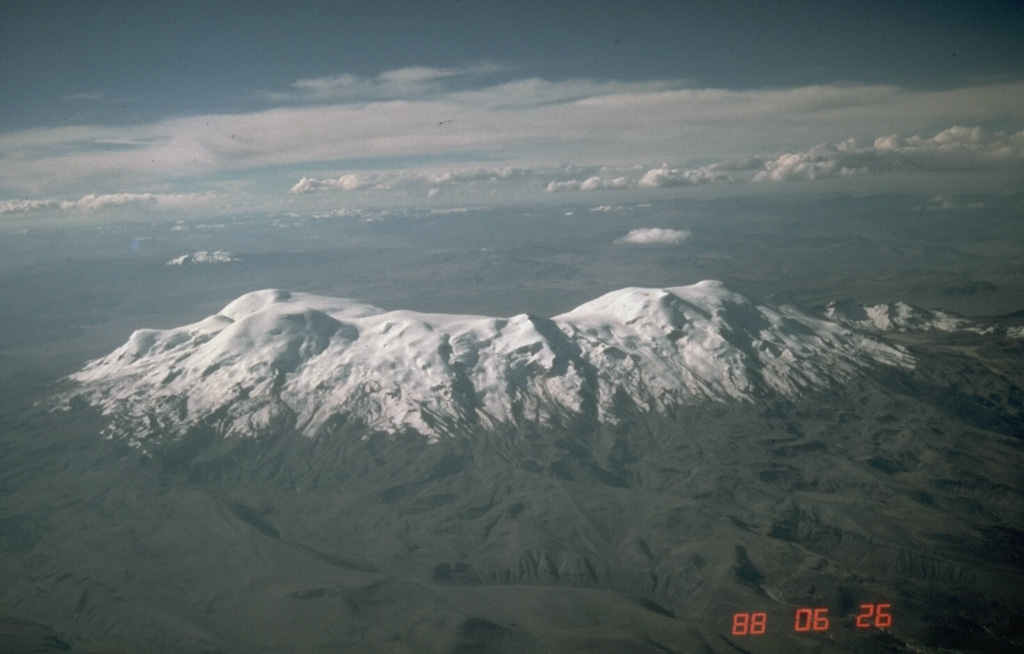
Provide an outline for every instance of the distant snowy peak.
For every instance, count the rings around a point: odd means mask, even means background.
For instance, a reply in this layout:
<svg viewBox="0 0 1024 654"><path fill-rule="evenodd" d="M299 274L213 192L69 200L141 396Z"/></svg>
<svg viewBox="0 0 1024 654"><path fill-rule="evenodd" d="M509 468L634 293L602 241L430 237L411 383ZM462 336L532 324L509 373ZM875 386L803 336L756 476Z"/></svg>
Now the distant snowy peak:
<svg viewBox="0 0 1024 654"><path fill-rule="evenodd" d="M192 254L185 254L170 260L165 264L169 266L182 265L196 263L225 263L239 261L232 253L218 250L213 252L203 251L198 251Z"/></svg>
<svg viewBox="0 0 1024 654"><path fill-rule="evenodd" d="M136 331L125 345L70 377L79 387L69 398L98 407L111 419L108 434L142 445L147 438L181 435L195 425L212 426L225 435L258 435L266 430L297 429L314 438L347 424L379 432L417 431L433 439L508 425L564 425L576 421L617 423L633 412L661 412L683 405L709 401L755 401L771 397L794 398L807 391L831 387L876 366L912 367L912 357L904 350L838 324L809 316L794 308L759 305L713 281L675 288L629 288L612 292L551 319L522 314L508 318L388 311L351 300L274 290L248 293L204 321L174 329Z"/></svg>
<svg viewBox="0 0 1024 654"><path fill-rule="evenodd" d="M831 302L825 309L826 318L841 324L863 330L882 333L887 332L928 331L955 332L965 331L986 334L995 331L990 327L981 327L964 318L940 311L932 311L913 307L902 302L869 306L852 301Z"/></svg>

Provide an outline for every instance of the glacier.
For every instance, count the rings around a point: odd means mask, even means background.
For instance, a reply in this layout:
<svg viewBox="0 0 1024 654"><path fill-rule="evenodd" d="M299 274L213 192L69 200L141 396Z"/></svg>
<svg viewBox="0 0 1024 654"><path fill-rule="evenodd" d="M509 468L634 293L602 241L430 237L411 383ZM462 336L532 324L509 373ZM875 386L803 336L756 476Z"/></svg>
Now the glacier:
<svg viewBox="0 0 1024 654"><path fill-rule="evenodd" d="M808 313L791 304L762 305L714 280L686 286L618 289L553 318L522 314L506 318L390 311L356 301L281 290L262 290L245 294L204 320L174 329L137 329L124 345L69 377L75 388L63 396L63 407L84 403L98 408L109 421L105 434L144 449L147 439L180 437L197 425L211 426L227 437L254 437L271 430L294 429L315 438L346 425L356 425L366 433L415 431L433 440L509 425L563 425L576 420L615 424L631 411L664 413L676 407L710 401L752 402L771 397L795 398L806 392L833 387L877 366L913 368L915 359L904 349L853 328Z"/></svg>

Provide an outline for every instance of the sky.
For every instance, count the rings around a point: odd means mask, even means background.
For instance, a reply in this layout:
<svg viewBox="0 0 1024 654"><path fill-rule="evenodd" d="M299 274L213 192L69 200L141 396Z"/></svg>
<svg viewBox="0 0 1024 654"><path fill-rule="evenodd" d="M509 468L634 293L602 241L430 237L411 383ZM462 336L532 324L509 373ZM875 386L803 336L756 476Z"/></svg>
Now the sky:
<svg viewBox="0 0 1024 654"><path fill-rule="evenodd" d="M917 194L925 207L978 205L980 197L1017 197L1024 175L1024 1L814 2L659 1L607 2L423 0L412 2L61 2L10 0L0 7L0 224L194 218L236 213L305 214L368 206L450 207L521 203L592 203L706 195L793 193Z"/></svg>

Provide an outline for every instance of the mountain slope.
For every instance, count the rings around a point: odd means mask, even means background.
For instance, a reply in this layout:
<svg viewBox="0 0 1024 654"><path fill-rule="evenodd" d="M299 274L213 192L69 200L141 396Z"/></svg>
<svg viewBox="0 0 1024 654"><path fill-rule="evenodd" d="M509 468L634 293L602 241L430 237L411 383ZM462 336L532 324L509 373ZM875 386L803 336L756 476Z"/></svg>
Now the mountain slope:
<svg viewBox="0 0 1024 654"><path fill-rule="evenodd" d="M896 332L919 331L954 332L963 331L984 334L992 333L994 329L990 327L981 327L964 318L941 311L932 311L914 307L902 302L873 305L865 305L852 301L830 302L826 307L824 313L827 318L842 325L871 332Z"/></svg>
<svg viewBox="0 0 1024 654"><path fill-rule="evenodd" d="M257 291L240 297L217 314L195 324L167 330L138 329L122 347L70 377L79 387L73 401L96 405L112 420L107 435L129 438L136 445L156 435L180 435L196 424L213 424L224 435L254 436L269 430L296 428L311 437L348 423L383 432L415 431L434 439L474 429L529 423L556 425L574 421L618 422L624 409L654 412L703 401L752 400L773 396L794 398L803 392L841 383L874 365L912 367L911 355L859 332L803 313L792 306L762 306L712 280L689 286L662 289L630 288L614 291L552 319L528 315L499 318L388 311L349 300L274 290Z"/></svg>

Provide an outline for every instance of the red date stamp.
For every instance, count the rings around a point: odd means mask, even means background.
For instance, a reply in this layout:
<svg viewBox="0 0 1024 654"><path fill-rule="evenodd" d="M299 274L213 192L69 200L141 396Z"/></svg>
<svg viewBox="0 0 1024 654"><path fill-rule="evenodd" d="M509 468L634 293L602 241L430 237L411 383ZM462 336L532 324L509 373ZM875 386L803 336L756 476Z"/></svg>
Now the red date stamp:
<svg viewBox="0 0 1024 654"><path fill-rule="evenodd" d="M827 607L806 607L796 609L793 621L793 631L800 633L824 633L830 629L830 621ZM886 628L893 625L892 603L884 603L872 604L868 603L859 605L859 612L854 620L857 629ZM733 636L754 636L766 634L768 628L768 614L764 612L737 612L732 615L731 632Z"/></svg>

